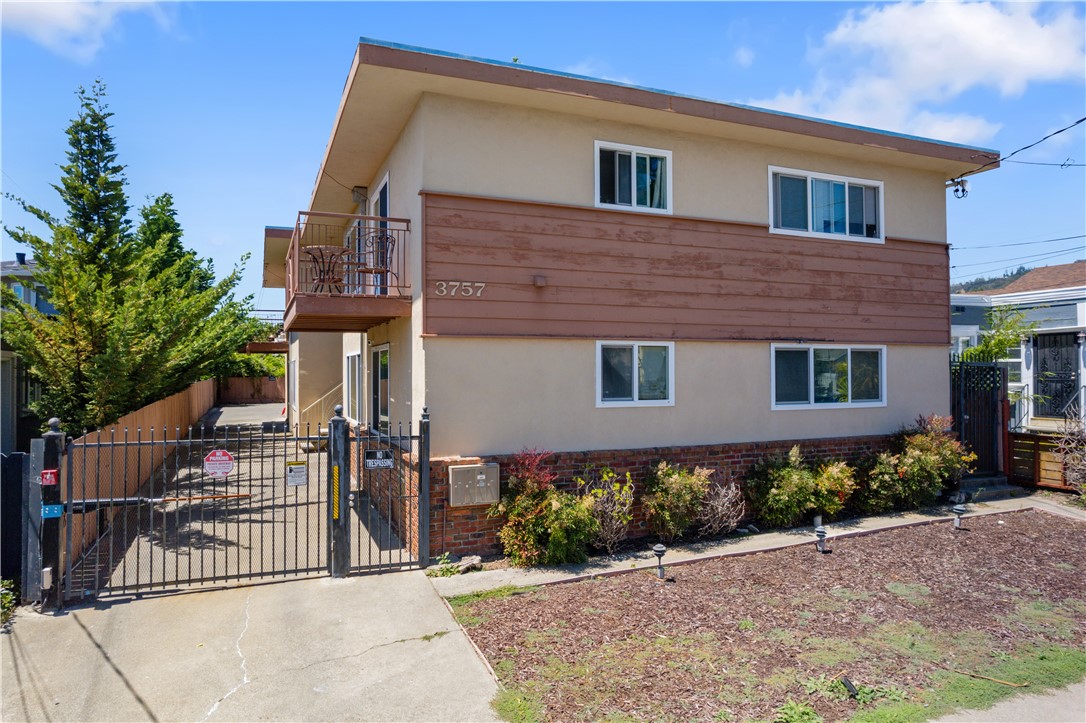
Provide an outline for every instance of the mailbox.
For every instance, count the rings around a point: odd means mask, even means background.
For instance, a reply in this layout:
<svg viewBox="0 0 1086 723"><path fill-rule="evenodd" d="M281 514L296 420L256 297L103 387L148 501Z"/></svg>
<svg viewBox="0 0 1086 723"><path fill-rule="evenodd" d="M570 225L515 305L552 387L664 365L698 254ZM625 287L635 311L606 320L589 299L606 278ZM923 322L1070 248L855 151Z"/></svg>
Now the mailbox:
<svg viewBox="0 0 1086 723"><path fill-rule="evenodd" d="M496 462L472 465L455 465L449 467L450 489L450 507L490 504L497 502L499 498L499 466Z"/></svg>

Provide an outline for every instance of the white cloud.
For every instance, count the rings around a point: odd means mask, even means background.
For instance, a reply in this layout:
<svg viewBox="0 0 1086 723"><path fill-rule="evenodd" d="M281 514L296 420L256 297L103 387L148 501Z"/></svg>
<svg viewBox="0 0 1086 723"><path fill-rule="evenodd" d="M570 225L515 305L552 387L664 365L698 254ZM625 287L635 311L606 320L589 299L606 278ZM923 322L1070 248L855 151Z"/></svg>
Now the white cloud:
<svg viewBox="0 0 1086 723"><path fill-rule="evenodd" d="M754 105L964 143L983 143L992 139L1001 126L974 114L939 109L974 88L987 88L1007 98L1022 94L1030 83L1082 78L1086 75L1086 55L1083 21L1072 6L1042 7L1032 4L1013 4L926 2L873 6L850 12L811 54L811 60L823 65L812 88L780 93L774 98L750 101Z"/></svg>
<svg viewBox="0 0 1086 723"><path fill-rule="evenodd" d="M741 46L736 49L733 56L736 63L743 68L747 68L751 66L755 57L754 52L749 48L745 46Z"/></svg>
<svg viewBox="0 0 1086 723"><path fill-rule="evenodd" d="M91 62L105 44L107 35L111 31L120 15L127 12L145 12L151 14L159 26L165 29L171 25L169 15L154 1L106 2L99 0L88 0L77 2L11 2L4 0L0 9L5 30L9 29L22 33L56 54L83 63Z"/></svg>
<svg viewBox="0 0 1086 723"><path fill-rule="evenodd" d="M573 65L561 69L568 73L632 85L637 85L634 81L626 76L616 76L610 73L610 65L591 57L583 60Z"/></svg>

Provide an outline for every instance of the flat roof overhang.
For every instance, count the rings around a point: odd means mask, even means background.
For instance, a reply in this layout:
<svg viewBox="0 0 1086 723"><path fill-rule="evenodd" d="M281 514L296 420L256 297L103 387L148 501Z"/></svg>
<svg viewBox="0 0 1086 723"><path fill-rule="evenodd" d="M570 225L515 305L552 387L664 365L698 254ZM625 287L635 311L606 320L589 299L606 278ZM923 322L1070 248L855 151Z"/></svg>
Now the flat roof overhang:
<svg viewBox="0 0 1086 723"><path fill-rule="evenodd" d="M740 105L719 102L525 66L363 39L356 50L311 198L309 211L352 212L351 186L368 184L400 134L423 94L431 93L544 110L773 146L816 150L845 157L939 172L950 180L993 160L988 170L998 167L999 151L949 143Z"/></svg>
<svg viewBox="0 0 1086 723"><path fill-rule="evenodd" d="M265 226L263 253L263 261L262 284L263 288L285 288L286 260L294 228Z"/></svg>

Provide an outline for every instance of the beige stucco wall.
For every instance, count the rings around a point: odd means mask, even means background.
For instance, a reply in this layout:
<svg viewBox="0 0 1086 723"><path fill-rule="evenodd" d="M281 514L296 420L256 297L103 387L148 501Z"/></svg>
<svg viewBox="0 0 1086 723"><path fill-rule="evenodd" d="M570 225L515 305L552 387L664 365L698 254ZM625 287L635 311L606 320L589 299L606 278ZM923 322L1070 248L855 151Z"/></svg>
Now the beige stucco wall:
<svg viewBox="0 0 1086 723"><path fill-rule="evenodd" d="M594 141L601 140L672 151L675 215L768 224L768 169L770 165L883 181L885 201L885 230L888 236L942 242L946 240L944 177L940 174L825 155L813 139L809 150L799 150L623 124L584 117L428 94L422 98L413 121L423 121L426 153L423 189L586 206L594 206Z"/></svg>
<svg viewBox="0 0 1086 723"><path fill-rule="evenodd" d="M887 406L875 408L770 410L770 345L766 343L678 342L675 347L675 405L670 407L597 408L595 404L595 342L582 340L427 338L427 399L432 419L432 451L435 456L465 456L513 452L528 446L564 451L815 438L891 433L923 413L947 413L949 394L948 360L945 346L891 346L887 348Z"/></svg>
<svg viewBox="0 0 1086 723"><path fill-rule="evenodd" d="M298 416L289 420L291 424L299 423L304 431L306 424L312 425L314 434L318 426L326 426L333 405L342 403L342 399L332 401L328 404L318 402L341 384L343 363L342 354L342 335L337 333L317 332L299 332L290 344L288 358L298 359Z"/></svg>

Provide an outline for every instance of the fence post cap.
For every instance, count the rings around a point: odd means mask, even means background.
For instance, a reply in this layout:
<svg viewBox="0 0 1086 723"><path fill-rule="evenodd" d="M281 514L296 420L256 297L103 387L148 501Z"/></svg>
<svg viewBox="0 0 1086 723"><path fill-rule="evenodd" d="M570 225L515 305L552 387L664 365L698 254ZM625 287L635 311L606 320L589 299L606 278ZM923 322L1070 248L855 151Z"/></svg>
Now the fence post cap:
<svg viewBox="0 0 1086 723"><path fill-rule="evenodd" d="M333 409L334 417L337 418L342 418L343 406L340 404L336 404Z"/></svg>
<svg viewBox="0 0 1086 723"><path fill-rule="evenodd" d="M60 422L59 418L53 417L48 420L47 423L50 429L50 432L56 433L60 433Z"/></svg>

